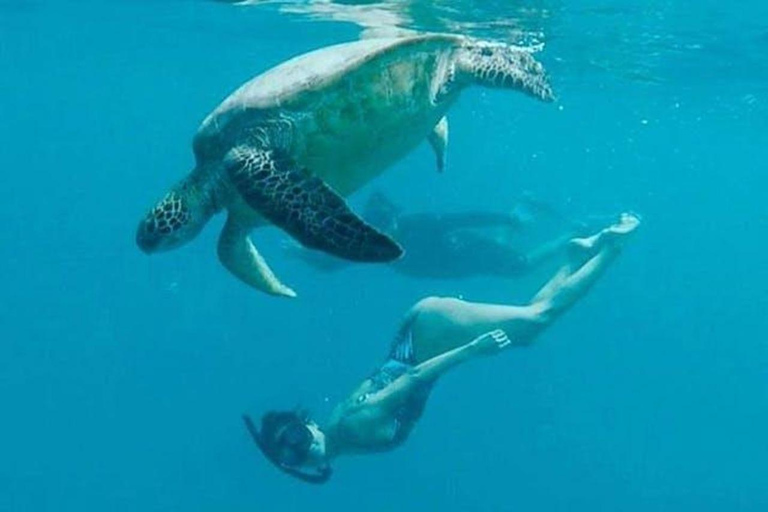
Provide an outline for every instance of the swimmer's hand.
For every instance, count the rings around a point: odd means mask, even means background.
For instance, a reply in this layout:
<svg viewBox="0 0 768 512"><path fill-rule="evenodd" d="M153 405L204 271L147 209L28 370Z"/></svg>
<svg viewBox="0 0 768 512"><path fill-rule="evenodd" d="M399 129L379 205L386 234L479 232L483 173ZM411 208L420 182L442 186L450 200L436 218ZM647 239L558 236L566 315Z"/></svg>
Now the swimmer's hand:
<svg viewBox="0 0 768 512"><path fill-rule="evenodd" d="M473 340L470 344L482 355L492 355L508 347L512 342L506 333L506 332L500 329L497 329L486 333Z"/></svg>

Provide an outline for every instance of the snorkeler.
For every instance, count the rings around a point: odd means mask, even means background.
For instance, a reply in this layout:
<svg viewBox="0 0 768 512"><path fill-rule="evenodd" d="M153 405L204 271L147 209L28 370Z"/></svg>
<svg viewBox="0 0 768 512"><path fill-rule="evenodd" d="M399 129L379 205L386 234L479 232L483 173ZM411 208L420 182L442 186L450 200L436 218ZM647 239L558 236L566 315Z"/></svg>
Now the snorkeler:
<svg viewBox="0 0 768 512"><path fill-rule="evenodd" d="M525 274L556 257L564 255L568 240L577 235L580 227L566 220L549 206L530 197L523 197L510 213L487 212L429 213L405 214L382 193L376 192L370 196L362 216L371 224L399 241L405 250L404 256L389 264L396 272L418 278L458 279L476 276L513 277ZM318 270L330 272L350 267L349 262L318 251L310 250L290 241L284 246L290 255L297 257ZM520 243L514 237L517 232L530 231L530 224L540 224L539 217L547 217L558 225L559 234L526 252L521 250Z"/></svg>
<svg viewBox="0 0 768 512"><path fill-rule="evenodd" d="M639 217L624 213L618 222L589 237L572 239L568 245L568 261L538 292L527 305L515 306L475 303L449 298L432 297L421 300L407 313L389 353L388 360L344 401L336 406L326 424L321 426L304 414L293 412L269 412L263 416L260 430L246 414L244 419L251 436L264 455L278 468L290 475L310 483L324 483L332 476L331 462L342 455L373 453L394 449L405 441L422 414L433 386L440 377L458 365L483 356L494 355L507 348L529 346L544 329L585 295L620 252L626 236L640 225Z"/></svg>

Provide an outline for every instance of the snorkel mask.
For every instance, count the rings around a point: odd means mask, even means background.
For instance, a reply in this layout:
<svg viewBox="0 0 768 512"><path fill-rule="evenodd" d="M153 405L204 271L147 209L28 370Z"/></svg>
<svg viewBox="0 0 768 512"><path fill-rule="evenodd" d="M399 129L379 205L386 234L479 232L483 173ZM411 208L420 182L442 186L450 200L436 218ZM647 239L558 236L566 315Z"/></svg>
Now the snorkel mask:
<svg viewBox="0 0 768 512"><path fill-rule="evenodd" d="M331 466L325 465L313 471L299 469L299 467L306 459L313 441L313 435L304 423L297 418L287 421L276 430L275 434L266 439L258 429L248 415L243 415L244 422L253 440L263 455L279 469L289 475L308 483L317 484L322 484L328 481L332 474ZM292 414L286 412L286 416Z"/></svg>

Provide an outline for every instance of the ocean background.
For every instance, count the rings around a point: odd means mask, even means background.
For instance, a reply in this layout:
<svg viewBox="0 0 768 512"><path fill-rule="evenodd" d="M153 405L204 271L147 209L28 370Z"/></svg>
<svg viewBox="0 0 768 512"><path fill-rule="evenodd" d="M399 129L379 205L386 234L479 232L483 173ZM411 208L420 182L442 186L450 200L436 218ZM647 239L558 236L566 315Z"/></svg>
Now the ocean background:
<svg viewBox="0 0 768 512"><path fill-rule="evenodd" d="M0 511L251 511L255 510L476 511L768 511L768 302L766 172L768 149L768 3L666 0L395 3L350 10L349 1L251 5L182 0L79 2L0 0ZM539 56L551 74L559 102L547 105L510 91L468 89L450 113L451 135L446 172L438 175L426 144L350 200L358 209L372 190L383 190L409 211L509 210L524 190L577 219L632 210L644 216L642 228L591 294L542 336L539 345L461 367L441 381L411 439L397 452L338 460L333 480L324 487L309 486L278 473L255 449L241 424L240 413L304 406L322 420L333 405L382 362L401 315L422 296L441 295L480 301L522 302L546 279L546 272L520 279L417 280L396 274L385 266L360 265L336 274L323 274L285 256L283 234L271 228L254 233L255 242L284 281L299 291L298 300L278 300L250 290L228 275L216 260L215 242L224 217L216 217L192 244L172 252L147 257L134 246L135 227L149 206L194 166L190 140L203 117L242 82L289 57L325 45L354 39L389 15L401 27L462 32L544 46Z"/></svg>

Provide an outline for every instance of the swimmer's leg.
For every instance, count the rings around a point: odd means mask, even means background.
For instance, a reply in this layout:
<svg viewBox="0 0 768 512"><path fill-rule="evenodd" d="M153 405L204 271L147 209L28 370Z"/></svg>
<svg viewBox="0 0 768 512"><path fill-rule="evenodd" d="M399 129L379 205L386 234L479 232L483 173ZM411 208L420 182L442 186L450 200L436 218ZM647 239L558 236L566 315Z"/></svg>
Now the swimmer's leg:
<svg viewBox="0 0 768 512"><path fill-rule="evenodd" d="M415 316L411 325L415 353L418 360L424 360L457 347L493 329L503 329L512 341L511 345L523 346L531 344L537 335L555 319L585 295L619 253L622 239L639 226L639 219L630 215L623 215L620 221L591 237L572 240L569 260L541 290L528 305L521 306L475 303L456 299L434 298L424 299L414 307Z"/></svg>
<svg viewBox="0 0 768 512"><path fill-rule="evenodd" d="M623 214L618 222L589 237L571 239L568 244L568 260L552 279L542 287L530 302L531 306L552 311L562 310L564 306L572 304L577 299L587 292L610 262L617 255L624 237L636 229L640 222L638 217L630 214Z"/></svg>

